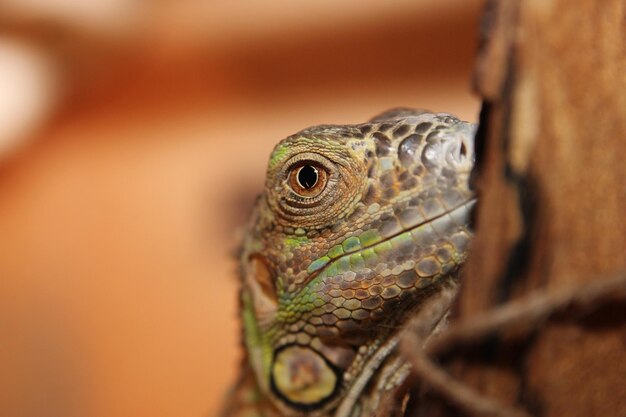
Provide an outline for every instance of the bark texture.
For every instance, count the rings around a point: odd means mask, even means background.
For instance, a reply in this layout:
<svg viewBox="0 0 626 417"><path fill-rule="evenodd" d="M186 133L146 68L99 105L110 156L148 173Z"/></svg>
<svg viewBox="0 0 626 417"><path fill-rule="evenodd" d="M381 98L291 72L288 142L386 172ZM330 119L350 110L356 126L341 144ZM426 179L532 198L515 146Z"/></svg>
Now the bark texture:
<svg viewBox="0 0 626 417"><path fill-rule="evenodd" d="M475 84L484 101L479 133L477 182L480 200L475 219L476 235L450 331L427 349L453 381L458 381L461 391L447 394L426 380L426 392L413 415L450 415L626 416L626 278L626 0L501 0L487 3ZM462 402L462 393L469 394L469 403ZM481 407L482 399L496 408Z"/></svg>

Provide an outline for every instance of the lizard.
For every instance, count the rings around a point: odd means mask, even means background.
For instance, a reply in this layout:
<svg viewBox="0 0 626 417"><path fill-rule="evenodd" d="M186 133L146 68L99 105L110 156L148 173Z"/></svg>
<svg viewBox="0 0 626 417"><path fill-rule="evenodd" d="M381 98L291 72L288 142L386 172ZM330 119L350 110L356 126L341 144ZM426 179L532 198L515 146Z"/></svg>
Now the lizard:
<svg viewBox="0 0 626 417"><path fill-rule="evenodd" d="M401 108L390 110L362 124L313 126L292 135L277 144L270 156L264 192L258 197L245 232L239 259L241 316L245 354L240 378L227 401L222 415L238 417L367 417L376 415L383 399L397 401L401 415L408 399L392 396L409 375L409 365L398 353L397 344L403 327L424 302L443 288L457 287L460 268L467 256L472 234L469 220L477 198L469 182L474 162L474 125L449 114Z"/></svg>

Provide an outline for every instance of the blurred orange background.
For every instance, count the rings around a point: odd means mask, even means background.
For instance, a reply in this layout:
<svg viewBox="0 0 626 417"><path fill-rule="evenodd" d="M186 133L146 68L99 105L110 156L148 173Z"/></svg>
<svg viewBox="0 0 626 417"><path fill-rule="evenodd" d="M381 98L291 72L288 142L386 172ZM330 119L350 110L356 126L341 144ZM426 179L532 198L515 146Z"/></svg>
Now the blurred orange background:
<svg viewBox="0 0 626 417"><path fill-rule="evenodd" d="M225 392L235 378L240 357L236 269L233 256L249 206L263 185L266 160L275 142L296 131L318 123L357 123L393 106L410 106L454 113L467 120L476 120L480 102L471 93L470 83L481 0L318 1L276 2L265 0L230 2L99 0L3 0L0 6L0 135L0 416L14 417L215 416Z"/></svg>

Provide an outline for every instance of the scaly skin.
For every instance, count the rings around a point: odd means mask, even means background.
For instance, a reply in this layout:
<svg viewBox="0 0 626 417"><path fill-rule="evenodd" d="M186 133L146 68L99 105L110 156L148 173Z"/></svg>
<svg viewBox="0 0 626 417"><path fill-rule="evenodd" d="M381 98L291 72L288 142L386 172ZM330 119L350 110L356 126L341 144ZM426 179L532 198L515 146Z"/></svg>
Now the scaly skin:
<svg viewBox="0 0 626 417"><path fill-rule="evenodd" d="M240 382L228 401L224 416L373 416L383 402L401 414L405 405L394 393L408 375L408 367L396 350L399 332L427 298L445 286L454 286L470 240L469 214L475 199L468 182L473 163L473 139L475 127L448 114L436 114L402 109L388 112L364 124L314 126L280 141L270 157L265 190L258 200L247 231L240 259L242 282L241 299L246 357Z"/></svg>

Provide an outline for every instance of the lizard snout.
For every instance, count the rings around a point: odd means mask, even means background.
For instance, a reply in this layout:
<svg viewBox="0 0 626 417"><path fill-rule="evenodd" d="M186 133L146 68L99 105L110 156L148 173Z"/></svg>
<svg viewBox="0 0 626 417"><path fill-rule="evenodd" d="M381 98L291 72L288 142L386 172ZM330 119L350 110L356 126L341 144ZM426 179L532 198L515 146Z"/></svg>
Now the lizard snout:
<svg viewBox="0 0 626 417"><path fill-rule="evenodd" d="M454 130L443 131L429 137L428 142L424 148L421 156L423 164L427 167L433 169L450 169L455 172L470 172L475 162L474 143L474 138L476 130L476 125L472 124L464 124L460 126L456 126Z"/></svg>

